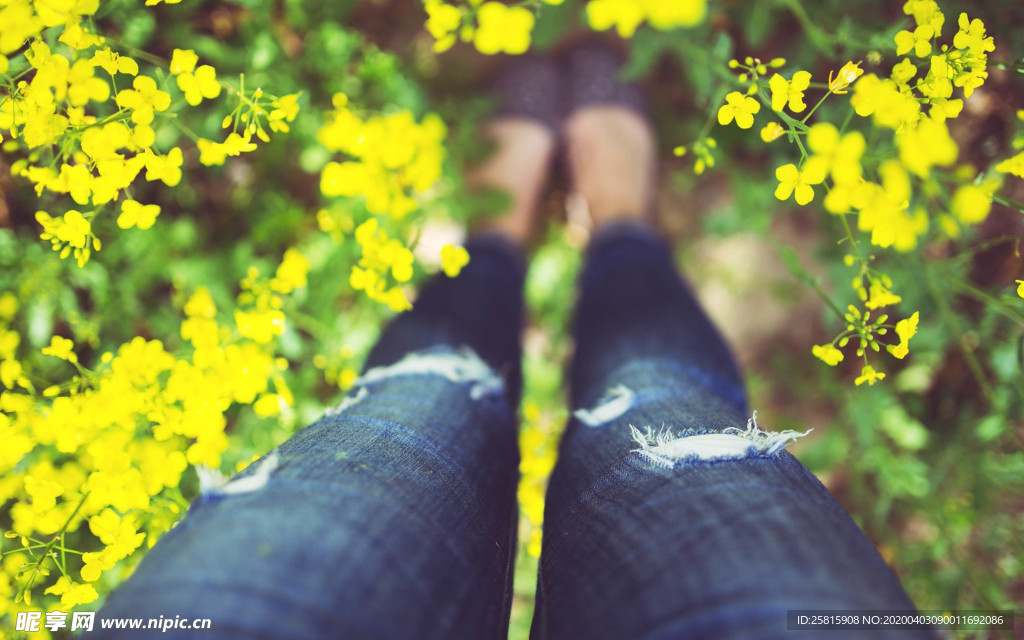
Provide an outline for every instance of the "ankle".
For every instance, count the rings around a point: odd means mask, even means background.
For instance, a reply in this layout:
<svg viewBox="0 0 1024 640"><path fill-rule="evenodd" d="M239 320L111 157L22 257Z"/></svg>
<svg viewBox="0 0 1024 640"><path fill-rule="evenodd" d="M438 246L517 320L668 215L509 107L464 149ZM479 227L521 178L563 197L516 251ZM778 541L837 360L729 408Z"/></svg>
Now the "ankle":
<svg viewBox="0 0 1024 640"><path fill-rule="evenodd" d="M654 134L646 120L631 110L620 106L594 106L581 109L569 118L565 125L570 170L575 191L586 204L591 222L595 228L617 220L650 221L652 216L655 172L655 145Z"/></svg>
<svg viewBox="0 0 1024 640"><path fill-rule="evenodd" d="M533 120L503 117L490 123L483 132L495 143L495 151L487 161L470 173L468 182L472 189L482 190L495 189L505 192L509 199L506 207L498 214L480 221L477 226L480 230L497 231L520 243L529 239L536 226L538 214L537 208L540 197L548 178L551 163L555 153L556 141L550 129Z"/></svg>

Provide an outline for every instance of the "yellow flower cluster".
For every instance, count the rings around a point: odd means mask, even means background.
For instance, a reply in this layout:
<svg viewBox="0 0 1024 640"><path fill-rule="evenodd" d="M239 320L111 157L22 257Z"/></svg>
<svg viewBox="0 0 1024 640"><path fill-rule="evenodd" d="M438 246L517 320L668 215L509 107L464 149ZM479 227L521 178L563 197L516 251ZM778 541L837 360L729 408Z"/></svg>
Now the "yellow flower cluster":
<svg viewBox="0 0 1024 640"><path fill-rule="evenodd" d="M521 54L528 50L531 40L531 33L535 23L535 16L529 7L520 5L560 4L565 0L535 0L515 6L509 6L497 1L470 0L462 6L447 3L443 0L424 0L424 7L427 14L426 29L435 38L434 51L442 52L452 47L457 39L472 43L477 50L488 55L500 53Z"/></svg>
<svg viewBox="0 0 1024 640"><path fill-rule="evenodd" d="M536 11L543 5L561 5L565 0L527 0L510 5L492 0L464 0L460 3L452 0L423 0L427 18L425 27L434 39L434 51L442 52L452 47L457 40L471 42L478 51L488 55L500 53L521 54L529 49ZM585 11L588 24L595 30L604 31L614 28L621 37L632 37L640 25L645 22L660 30L695 26L703 22L707 13L707 0L588 0Z"/></svg>
<svg viewBox="0 0 1024 640"><path fill-rule="evenodd" d="M5 551L0 568L0 617L31 606L33 590L56 597L64 609L97 599L96 583L123 560L127 564L172 526L187 504L179 487L190 464L219 467L228 445L226 412L234 405L252 405L259 416L274 415L293 401L281 373L288 363L275 356L274 336L280 335L284 320L281 296L305 285L308 262L300 252L289 249L273 277L261 277L253 270L243 282L233 326L221 317L210 293L201 286L186 300L179 333L186 344L180 356L170 353L162 342L138 337L99 357L94 369L84 368L71 339L55 335L41 354L63 361L72 371L65 381L39 389L40 372L27 371L30 354L20 349L22 335L9 328L19 309L12 294L0 296L0 448L0 504L11 523L11 536L21 544ZM70 535L84 546L68 547Z"/></svg>
<svg viewBox="0 0 1024 640"><path fill-rule="evenodd" d="M324 196L364 197L367 211L400 220L418 207L414 196L430 189L440 177L445 156L444 141L446 128L438 116L429 113L418 124L410 111L405 110L392 114L362 119L349 108L346 96L337 93L333 98L334 108L329 121L318 131L318 140L331 151L345 154L349 159L339 162L328 162L321 172L320 188Z"/></svg>
<svg viewBox="0 0 1024 640"><path fill-rule="evenodd" d="M178 118L169 81L159 71L146 76L135 59L112 49L107 39L91 31L92 19L100 4L95 0L11 0L0 5L0 80L5 88L0 95L0 140L11 137L4 150L25 156L12 164L12 172L34 183L37 193L67 194L77 207L59 215L37 214L43 240L49 240L62 258L73 257L81 267L102 246L92 227L98 226L107 205L121 200L116 227L149 229L159 212L158 206L139 203L127 196L131 186L140 177L174 187L182 180L183 149L173 146L162 151L155 147L157 118ZM248 140L253 135L268 141L261 121L267 120L272 130L287 131L287 123L295 118L296 95L260 102L261 91L246 96L244 85L240 91L230 90L240 103L224 125L236 128L225 143L199 142L205 164L222 164L224 157L256 148ZM168 67L185 102L194 106L220 95L223 90L212 65L199 65L194 51L176 49Z"/></svg>
<svg viewBox="0 0 1024 640"><path fill-rule="evenodd" d="M243 73L240 77L240 90L236 93L232 88L231 93L237 97L236 107L222 120L222 129L232 129L223 142L216 142L202 137L196 142L200 152L200 162L207 166L223 165L227 157L235 157L258 148L253 140L253 136L264 142L270 142L270 137L264 126L264 119L272 132L289 132L289 123L296 118L299 110L298 99L301 94L291 94L279 97L269 96L258 88L248 96L245 91L245 78ZM194 92L193 99L213 95L212 71L207 72L205 80L199 77L204 68L213 69L204 65L196 70L195 75L183 70L178 76L178 85L182 85L182 78L187 78L184 83ZM190 69L190 56L180 65L180 69ZM172 61L172 70L176 67Z"/></svg>
<svg viewBox="0 0 1024 640"><path fill-rule="evenodd" d="M419 198L433 188L441 176L446 154L444 146L446 127L436 114L428 114L419 123L409 110L363 118L353 112L344 94L336 94L333 100L335 107L328 121L318 132L318 140L331 151L344 154L345 158L327 163L322 170L320 186L324 196L350 198L342 206L320 211L317 216L320 228L339 240L354 229L354 237L360 246L361 258L351 271L350 284L356 290L396 311L407 310L411 306L402 287L413 277L414 256L398 237L391 237L380 223L388 220L398 228L410 226L410 215L419 208ZM442 269L450 275L455 276L469 259L464 248L448 246L442 250ZM361 204L372 216L357 226L348 210L352 204Z"/></svg>
<svg viewBox="0 0 1024 640"><path fill-rule="evenodd" d="M442 269L447 276L454 278L460 273L462 269L469 261L469 256L468 251L463 247L448 244L441 248L441 263Z"/></svg>
<svg viewBox="0 0 1024 640"><path fill-rule="evenodd" d="M381 229L377 218L370 218L355 229L355 237L362 250L362 256L357 265L353 266L350 276L350 284L354 289L363 291L372 299L387 304L393 311L402 311L412 307L400 285L407 282L412 278L414 257L411 251L398 240L389 237L385 230Z"/></svg>
<svg viewBox="0 0 1024 640"><path fill-rule="evenodd" d="M639 25L645 21L659 30L667 30L679 27L693 27L703 22L707 12L707 0L589 0L585 10L591 28L601 31L615 28L620 36L626 38L632 37Z"/></svg>
<svg viewBox="0 0 1024 640"><path fill-rule="evenodd" d="M765 64L754 58L730 61L730 68L743 70L738 79L748 90L730 92L718 112L718 123L750 129L763 104L780 120L767 123L759 134L766 143L785 136L800 149L800 162L783 164L775 170L778 200L794 199L801 206L811 202L820 188L825 190L824 209L841 217L851 251L846 264L860 267L852 285L864 306L863 312L852 306L843 316L848 328L829 345L816 345L811 352L832 367L843 361L842 349L852 337L859 339L858 356L881 349L877 338L895 328L899 343L885 345L890 354L901 359L907 354L909 337L917 330L917 314L893 326L870 320L870 312L902 301L892 290L892 280L869 265L873 257L863 255L846 216L856 215L856 229L866 234L871 244L905 253L915 249L931 224L927 207L944 188L939 179L957 185L938 217L939 228L950 237L958 236L961 226L977 225L987 217L998 180L968 182L972 175L947 175L936 170L952 167L958 157L958 148L947 127L947 120L958 117L965 101L987 78L987 54L994 50L993 38L987 36L983 22L960 13L951 45L938 43L946 19L934 0L907 0L902 9L916 23L913 29L900 31L894 38L899 59L887 77L863 73L859 63L848 62L823 84L814 85L810 72L798 70L788 77L776 72L764 82L769 70L786 64L779 58ZM886 132L870 151L863 133L849 129L849 118L840 129L828 122L808 122L828 98L850 92L849 109ZM856 384L871 384L885 377L866 362ZM825 87L824 93L809 111L804 95L814 86ZM1008 173L1022 169L1012 157L996 167ZM915 180L921 184L922 196L915 199ZM804 114L801 120L789 114Z"/></svg>

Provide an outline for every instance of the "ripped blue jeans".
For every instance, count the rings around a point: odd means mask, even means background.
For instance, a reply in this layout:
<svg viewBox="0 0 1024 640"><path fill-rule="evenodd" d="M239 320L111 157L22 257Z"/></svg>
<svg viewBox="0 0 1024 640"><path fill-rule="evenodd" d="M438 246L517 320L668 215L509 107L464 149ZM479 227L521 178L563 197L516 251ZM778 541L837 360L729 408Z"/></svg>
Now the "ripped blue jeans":
<svg viewBox="0 0 1024 640"><path fill-rule="evenodd" d="M210 617L210 631L98 631L100 637L190 637L303 639L478 640L507 636L516 543L516 412L521 386L520 351L524 265L519 253L497 237L480 237L467 243L472 260L456 279L439 278L425 287L413 310L396 318L384 332L356 386L342 404L224 484L195 501L186 517L149 552L131 578L111 595L98 617ZM570 374L572 417L548 488L533 640L828 637L827 632L787 631L787 611L795 609L913 609L913 605L879 554L823 486L783 447L800 434L763 432L749 416L740 374L724 342L681 280L663 243L646 227L626 224L605 228L592 242L583 273L574 328L577 344ZM870 637L921 637L921 633L874 631Z"/></svg>

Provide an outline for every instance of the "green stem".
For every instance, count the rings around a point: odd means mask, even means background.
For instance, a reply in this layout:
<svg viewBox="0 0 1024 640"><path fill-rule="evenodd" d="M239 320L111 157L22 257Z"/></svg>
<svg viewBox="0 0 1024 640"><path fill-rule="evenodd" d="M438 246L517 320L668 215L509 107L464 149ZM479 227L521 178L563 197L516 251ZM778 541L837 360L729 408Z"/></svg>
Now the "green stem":
<svg viewBox="0 0 1024 640"><path fill-rule="evenodd" d="M168 117L168 118L179 130L192 140L193 143L198 144L199 139L198 135L194 133L191 129L184 125L176 116Z"/></svg>
<svg viewBox="0 0 1024 640"><path fill-rule="evenodd" d="M1008 207L1015 209L1024 214L1024 203L1018 202L994 193L992 196L993 201ZM937 173L939 178L949 183L961 186L969 186L975 183L962 180L950 175L942 173Z"/></svg>
<svg viewBox="0 0 1024 640"><path fill-rule="evenodd" d="M925 278L928 291L943 317L951 332L956 336L956 340L967 366L982 392L991 407L995 406L993 389L984 375L984 371L974 353L965 342L963 332L959 322L950 308L946 296L940 291L931 274L926 274Z"/></svg>
<svg viewBox="0 0 1024 640"><path fill-rule="evenodd" d="M958 291L990 306L995 310L1020 325L1024 327L1024 315L1012 307L1004 303L999 299L964 281L954 281L952 284Z"/></svg>
<svg viewBox="0 0 1024 640"><path fill-rule="evenodd" d="M859 250L859 246L853 234L852 229L849 224L847 217L847 213L841 213L840 217L844 227L845 232L857 259L863 266L866 266L866 261Z"/></svg>
<svg viewBox="0 0 1024 640"><path fill-rule="evenodd" d="M839 131L840 137L844 134L851 120L854 113L854 110L852 106L850 106L842 124Z"/></svg>
<svg viewBox="0 0 1024 640"><path fill-rule="evenodd" d="M1009 235L991 239L963 250L950 258L950 260L959 260L965 258L971 257L977 253L998 245L1013 241L1019 242L1022 239L1024 239L1024 235ZM1015 252L1019 257L1019 249Z"/></svg>
<svg viewBox="0 0 1024 640"><path fill-rule="evenodd" d="M999 195L1000 194L993 194L993 200L998 203L1011 208L1015 209L1020 212L1024 214L1024 203L1014 201Z"/></svg>
<svg viewBox="0 0 1024 640"><path fill-rule="evenodd" d="M16 597L23 595L26 591L30 590L35 579L42 564L46 559L58 539L63 539L63 535L74 518L78 514L90 492L85 492L75 508L64 523L60 528L59 533L54 535L44 549L37 560L32 574L27 583L20 588Z"/></svg>
<svg viewBox="0 0 1024 640"><path fill-rule="evenodd" d="M113 44L122 49L129 52L132 56L137 57L159 67L168 67L169 61L156 56L115 39L107 37L106 41Z"/></svg>
<svg viewBox="0 0 1024 640"><path fill-rule="evenodd" d="M806 124L808 120L832 93L831 88L818 102L810 111L801 121L802 123Z"/></svg>

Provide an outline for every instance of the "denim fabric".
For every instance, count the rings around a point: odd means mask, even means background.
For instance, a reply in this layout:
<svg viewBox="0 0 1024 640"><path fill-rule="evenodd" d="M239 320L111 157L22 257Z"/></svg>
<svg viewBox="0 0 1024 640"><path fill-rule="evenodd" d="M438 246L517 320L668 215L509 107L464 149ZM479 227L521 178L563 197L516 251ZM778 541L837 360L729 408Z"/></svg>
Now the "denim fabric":
<svg viewBox="0 0 1024 640"><path fill-rule="evenodd" d="M198 498L185 518L152 549L129 580L111 595L98 617L210 617L210 631L98 631L90 635L136 639L186 637L308 639L506 638L515 545L517 464L515 406L518 401L523 268L521 258L498 238L481 238L467 244L472 260L456 279L439 278L425 287L414 309L390 324L370 357L364 379L350 395L348 406L308 427L240 474L245 479ZM489 369L462 350L467 347L509 381L505 386L492 374L483 380L406 370L391 376L387 369L411 353L440 368L456 363L471 373ZM252 491L232 490L252 483L269 469L269 481Z"/></svg>
<svg viewBox="0 0 1024 640"><path fill-rule="evenodd" d="M592 409L604 403L615 388L628 399L603 422L572 419L564 435L547 495L533 640L600 639L753 638L825 638L836 632L786 631L788 609L914 609L903 589L865 536L814 476L790 454L751 451L736 459L702 460L687 456L666 466L644 457L630 427L672 430L676 438L745 428L748 416L741 378L727 347L677 273L666 246L646 227L621 223L595 236L581 278L575 325L577 344L571 375L572 402L575 409ZM930 636L918 632L871 632L871 638Z"/></svg>
<svg viewBox="0 0 1024 640"><path fill-rule="evenodd" d="M299 433L225 485L199 497L184 520L156 545L129 580L112 594L99 617L208 617L213 625L204 638L501 639L507 634L515 544L517 463L515 413L521 387L519 335L522 322L523 259L496 236L470 241L471 264L455 279L439 278L426 286L414 308L387 327L356 387L341 406ZM746 426L748 416L742 378L727 347L675 270L668 249L646 227L624 224L607 228L594 239L581 280L575 328L577 346L570 377L573 408L592 410L568 424L548 495L533 640L794 637L785 630L787 609L912 609L909 599L873 547L820 483L791 454L752 450L733 460L698 460L692 456L662 464L643 453L635 428L670 429L678 439ZM199 632L96 631L98 638L199 637ZM914 637L910 632L872 632L871 637ZM828 637L804 630L801 638Z"/></svg>

